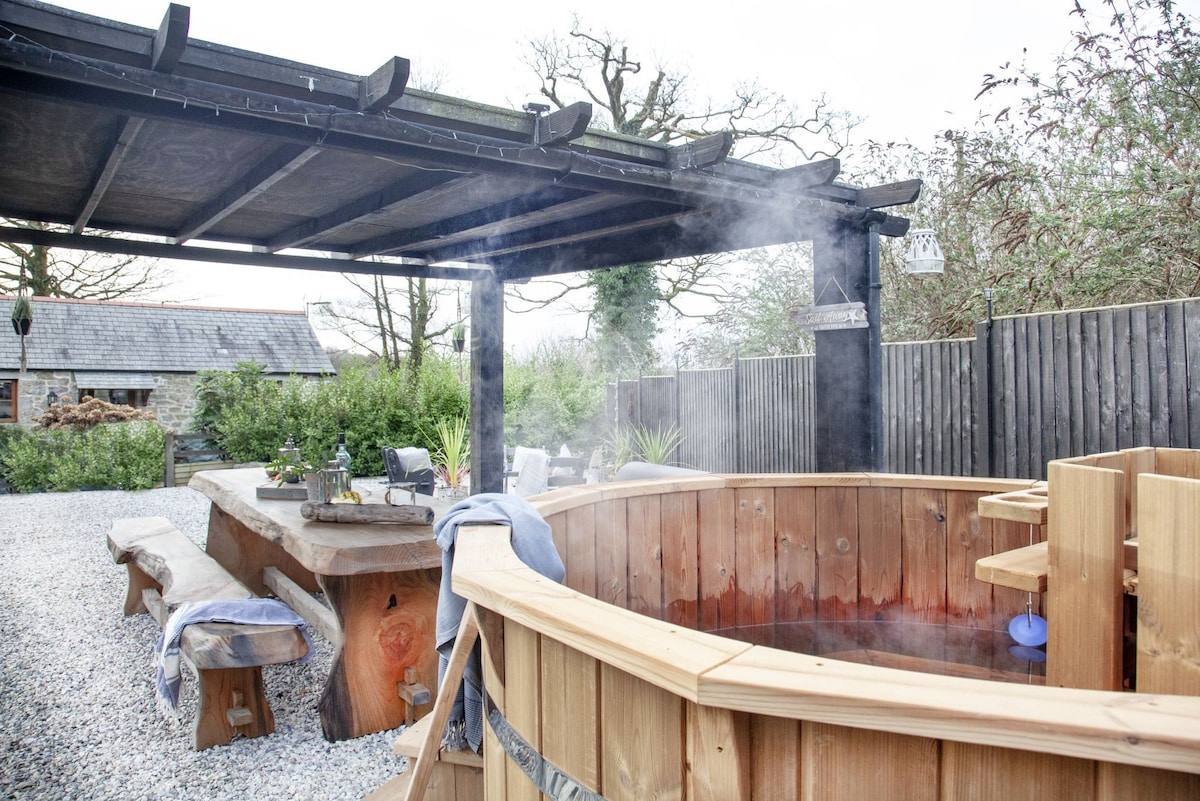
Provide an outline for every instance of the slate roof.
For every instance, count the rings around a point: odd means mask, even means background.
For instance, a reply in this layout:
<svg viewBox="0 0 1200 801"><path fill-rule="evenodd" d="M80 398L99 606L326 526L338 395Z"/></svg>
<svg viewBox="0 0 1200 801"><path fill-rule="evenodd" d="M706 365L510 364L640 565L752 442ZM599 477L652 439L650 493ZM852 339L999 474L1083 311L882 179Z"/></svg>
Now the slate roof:
<svg viewBox="0 0 1200 801"><path fill-rule="evenodd" d="M231 370L241 361L265 364L267 373L313 375L335 372L303 312L241 310L33 297L33 322L30 334L25 339L28 370L63 370L191 373L206 370ZM0 332L0 371L16 370L20 363L20 339L7 323ZM0 319L10 320L13 296L0 296Z"/></svg>

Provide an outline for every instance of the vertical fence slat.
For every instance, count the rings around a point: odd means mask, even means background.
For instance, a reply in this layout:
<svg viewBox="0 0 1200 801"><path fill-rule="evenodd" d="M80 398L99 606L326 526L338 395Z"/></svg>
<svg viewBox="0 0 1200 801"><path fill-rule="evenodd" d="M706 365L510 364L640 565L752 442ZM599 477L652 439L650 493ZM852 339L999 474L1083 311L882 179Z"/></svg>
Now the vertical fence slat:
<svg viewBox="0 0 1200 801"><path fill-rule="evenodd" d="M1167 351L1167 380L1168 390L1167 407L1170 415L1169 432L1169 446L1177 448L1188 448L1189 432L1188 386L1184 303L1171 303L1166 306L1166 324L1165 339Z"/></svg>
<svg viewBox="0 0 1200 801"><path fill-rule="evenodd" d="M1029 392L1029 367L1027 335L1028 317L1018 317L1013 322L1013 349L1012 358L1014 366L1014 414L1011 419L1015 436L1012 469L1007 474L1011 477L1022 477L1029 474L1028 460L1030 437Z"/></svg>
<svg viewBox="0 0 1200 801"><path fill-rule="evenodd" d="M1132 376L1132 403L1134 444L1150 444L1151 432L1151 383L1146 308L1136 307L1130 311L1130 332Z"/></svg>
<svg viewBox="0 0 1200 801"><path fill-rule="evenodd" d="M1125 309L1114 309L1115 377L1116 396L1120 399L1119 412L1117 419L1117 449L1133 448L1134 438L1134 424L1132 410L1132 393L1133 377L1130 309Z"/></svg>
<svg viewBox="0 0 1200 801"><path fill-rule="evenodd" d="M1107 452L1117 450L1117 440L1116 424L1117 410L1120 399L1116 389L1115 360L1116 345L1114 337L1114 315L1112 310L1102 310L1098 315L1099 383L1099 407L1100 451Z"/></svg>
<svg viewBox="0 0 1200 801"><path fill-rule="evenodd" d="M1029 438L1029 456L1026 462L1027 470L1023 477L1034 478L1040 477L1044 461L1042 432L1043 428L1043 413L1041 385L1043 372L1041 367L1043 347L1041 336L1040 320L1036 318L1028 318L1026 324L1027 362L1027 380L1028 390L1026 396Z"/></svg>
<svg viewBox="0 0 1200 801"><path fill-rule="evenodd" d="M1081 398L1083 413L1083 428L1084 436L1082 453L1097 453L1102 451L1100 439L1099 367L1098 334L1098 321L1094 312L1081 314L1081 375L1082 379Z"/></svg>
<svg viewBox="0 0 1200 801"><path fill-rule="evenodd" d="M1170 446L1169 376L1166 331L1166 306L1146 307L1147 319L1147 341L1150 388L1150 418L1151 440L1148 444L1158 447Z"/></svg>
<svg viewBox="0 0 1200 801"><path fill-rule="evenodd" d="M1068 345L1067 320L1065 315L1055 315L1053 319L1054 385L1055 431L1055 458L1064 458L1072 455L1070 432Z"/></svg>

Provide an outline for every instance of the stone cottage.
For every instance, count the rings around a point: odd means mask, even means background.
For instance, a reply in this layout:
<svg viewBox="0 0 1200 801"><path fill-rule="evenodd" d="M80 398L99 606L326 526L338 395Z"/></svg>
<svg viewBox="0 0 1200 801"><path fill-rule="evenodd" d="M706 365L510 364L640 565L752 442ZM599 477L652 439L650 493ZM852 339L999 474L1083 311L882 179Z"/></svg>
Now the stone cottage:
<svg viewBox="0 0 1200 801"><path fill-rule="evenodd" d="M188 431L199 372L210 370L233 370L239 362L265 364L267 375L281 379L293 374L315 378L335 372L303 312L222 309L154 304L33 297L33 326L25 339L25 370L21 371L21 339L8 324L0 334L0 424L30 424L54 401L78 402L82 394L153 411L166 428ZM0 296L0 318L11 319L13 296Z"/></svg>

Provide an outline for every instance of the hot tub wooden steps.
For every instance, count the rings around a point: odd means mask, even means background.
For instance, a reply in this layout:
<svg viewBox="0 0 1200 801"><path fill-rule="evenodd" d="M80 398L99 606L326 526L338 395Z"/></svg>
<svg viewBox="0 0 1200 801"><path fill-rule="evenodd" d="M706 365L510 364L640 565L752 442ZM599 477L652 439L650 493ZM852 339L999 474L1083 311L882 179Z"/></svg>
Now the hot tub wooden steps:
<svg viewBox="0 0 1200 801"><path fill-rule="evenodd" d="M483 774L483 757L471 750L451 751L441 749L437 753L424 797L425 801L457 801L463 799L484 797ZM366 801L391 801L405 798L416 761L433 716L426 716L405 729L391 746L395 755L408 757L409 769L367 796Z"/></svg>
<svg viewBox="0 0 1200 801"><path fill-rule="evenodd" d="M480 634L474 602L467 602L451 653L442 676L433 711L420 721L406 727L405 732L393 744L394 753L408 757L408 771L394 778L367 797L367 801L452 801L484 798L483 759L470 751L447 751L440 746L441 735L447 725L469 656Z"/></svg>
<svg viewBox="0 0 1200 801"><path fill-rule="evenodd" d="M1040 542L1032 545L978 559L975 564L975 575L978 580L1027 592L1046 593L1049 556L1049 542ZM1123 585L1125 594L1137 595L1137 568L1138 540L1134 538L1124 541L1124 568Z"/></svg>

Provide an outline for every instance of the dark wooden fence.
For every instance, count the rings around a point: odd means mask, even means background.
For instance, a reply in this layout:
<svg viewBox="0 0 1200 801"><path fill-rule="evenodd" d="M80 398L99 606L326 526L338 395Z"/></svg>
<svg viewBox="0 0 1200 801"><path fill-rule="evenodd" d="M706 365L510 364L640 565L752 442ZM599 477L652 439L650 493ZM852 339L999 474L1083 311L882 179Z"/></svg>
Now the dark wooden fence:
<svg viewBox="0 0 1200 801"><path fill-rule="evenodd" d="M975 339L883 345L882 371L884 471L901 473L1044 478L1047 460L1138 446L1200 448L1200 298L1162 303L1001 318L980 326ZM678 450L677 463L716 472L808 472L816 469L813 448L813 405L812 356L739 360L730 368L697 370L620 382L610 393L610 420L655 429L678 428L684 439Z"/></svg>

